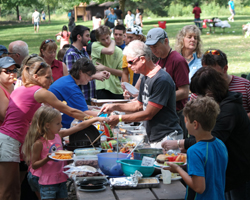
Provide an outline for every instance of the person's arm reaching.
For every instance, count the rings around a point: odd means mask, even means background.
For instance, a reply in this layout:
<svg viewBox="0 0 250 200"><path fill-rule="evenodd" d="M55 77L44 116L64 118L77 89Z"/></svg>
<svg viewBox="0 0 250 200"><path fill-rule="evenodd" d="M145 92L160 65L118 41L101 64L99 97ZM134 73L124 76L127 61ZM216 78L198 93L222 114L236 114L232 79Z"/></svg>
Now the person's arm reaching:
<svg viewBox="0 0 250 200"><path fill-rule="evenodd" d="M174 173L179 173L180 175L188 186L193 189L196 193L202 194L205 190L206 186L205 181L205 177L199 176L197 176L193 175L192 177L188 175L186 171L185 171L179 166L175 164L169 162L167 163L170 167L170 169L169 170Z"/></svg>
<svg viewBox="0 0 250 200"><path fill-rule="evenodd" d="M129 77L128 79L129 75L129 71L127 66L126 68L123 68L122 75L122 80L121 78L122 82L128 82L129 84Z"/></svg>
<svg viewBox="0 0 250 200"><path fill-rule="evenodd" d="M104 70L109 72L113 75L117 76L122 77L122 70L118 69L108 68L110 67L105 66L100 63L96 62L96 69L99 71L104 71Z"/></svg>

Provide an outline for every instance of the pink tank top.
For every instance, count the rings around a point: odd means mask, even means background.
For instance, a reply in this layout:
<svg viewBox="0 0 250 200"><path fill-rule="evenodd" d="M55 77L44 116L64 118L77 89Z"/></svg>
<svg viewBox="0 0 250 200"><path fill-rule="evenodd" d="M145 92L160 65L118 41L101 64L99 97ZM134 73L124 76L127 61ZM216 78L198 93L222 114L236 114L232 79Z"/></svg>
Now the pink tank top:
<svg viewBox="0 0 250 200"><path fill-rule="evenodd" d="M3 89L5 88L0 85L0 87L3 91L5 95L9 100L10 98L10 94L7 90ZM0 120L0 126L1 126L3 122Z"/></svg>
<svg viewBox="0 0 250 200"><path fill-rule="evenodd" d="M28 172L29 171L30 171L32 175L39 177L40 177L42 170L42 168L39 168L35 170L32 168L31 164L30 164Z"/></svg>
<svg viewBox="0 0 250 200"><path fill-rule="evenodd" d="M61 183L67 181L67 175L63 173L64 162L60 161L55 161L51 160L41 167L41 173L39 179L39 184L42 185L49 185ZM41 159L43 159L48 156L47 155L48 153L52 153L58 151L56 150L60 150L64 149L62 147L61 137L57 134L56 134L54 139L53 140L49 140L47 141L43 139L41 140L43 143L43 149L41 153Z"/></svg>
<svg viewBox="0 0 250 200"><path fill-rule="evenodd" d="M60 49L62 49L65 44L69 44L69 40L71 32L68 32L64 31L59 33L63 35L61 38L60 45Z"/></svg>
<svg viewBox="0 0 250 200"><path fill-rule="evenodd" d="M31 122L33 116L36 111L41 105L41 103L39 103L35 100L34 96L35 92L41 88L41 87L36 85L36 86L27 87L23 86L18 87L18 88L11 93L10 98L9 105L7 109L5 119L1 127L0 128L0 132L13 138L17 140L21 143L23 143L29 127L29 123Z"/></svg>

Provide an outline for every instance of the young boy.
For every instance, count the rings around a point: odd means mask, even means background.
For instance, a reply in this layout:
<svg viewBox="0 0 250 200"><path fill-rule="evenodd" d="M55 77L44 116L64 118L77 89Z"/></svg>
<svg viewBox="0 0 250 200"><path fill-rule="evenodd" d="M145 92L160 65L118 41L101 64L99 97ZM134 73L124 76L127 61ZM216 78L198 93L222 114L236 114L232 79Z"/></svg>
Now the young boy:
<svg viewBox="0 0 250 200"><path fill-rule="evenodd" d="M183 112L188 133L196 138L197 143L189 148L187 152L187 164L188 174L179 166L175 164L168 163L171 172L178 173L180 174L187 185L186 200L213 200L217 199L221 200L225 200L224 194L225 186L225 178L228 159L228 153L226 147L222 141L212 136L211 132L215 125L217 116L220 112L219 105L214 100L209 97L202 97L195 100L190 100L184 108Z"/></svg>
<svg viewBox="0 0 250 200"><path fill-rule="evenodd" d="M115 45L115 41L110 38L111 32L110 34L110 29L106 26L102 25L95 31L97 42L92 43L92 49L91 53L92 61L96 66L96 70L101 71L105 70L111 73L110 78L102 82L97 80L96 81L96 93L98 99L123 99L123 90L122 90L119 78L122 76L122 62L123 54L121 49Z"/></svg>

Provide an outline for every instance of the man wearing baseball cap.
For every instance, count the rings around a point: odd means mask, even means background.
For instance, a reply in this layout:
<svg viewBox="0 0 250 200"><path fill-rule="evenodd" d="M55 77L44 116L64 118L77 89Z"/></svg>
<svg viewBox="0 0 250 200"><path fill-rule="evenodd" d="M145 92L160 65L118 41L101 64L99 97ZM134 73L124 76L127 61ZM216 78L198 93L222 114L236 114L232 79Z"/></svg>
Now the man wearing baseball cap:
<svg viewBox="0 0 250 200"><path fill-rule="evenodd" d="M184 137L186 137L187 133L185 126L184 117L182 114L182 111L186 102L187 102L189 93L189 68L187 63L183 57L177 52L172 50L169 44L167 33L161 28L153 28L148 32L146 40L146 44L150 47L153 54L160 59L157 64L159 65L169 73L175 83L176 87L176 111L180 119L180 124L182 128L184 133Z"/></svg>
<svg viewBox="0 0 250 200"><path fill-rule="evenodd" d="M0 58L4 57L5 54L8 54L8 51L6 47L2 45L0 45Z"/></svg>

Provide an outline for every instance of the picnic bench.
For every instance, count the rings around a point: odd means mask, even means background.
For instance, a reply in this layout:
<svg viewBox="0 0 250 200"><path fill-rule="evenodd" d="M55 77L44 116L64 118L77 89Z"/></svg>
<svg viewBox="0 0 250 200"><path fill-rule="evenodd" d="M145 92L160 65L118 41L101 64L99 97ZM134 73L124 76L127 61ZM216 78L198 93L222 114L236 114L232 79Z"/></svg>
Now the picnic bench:
<svg viewBox="0 0 250 200"><path fill-rule="evenodd" d="M139 199L148 200L184 200L186 191L186 189L180 181L176 180L177 181L172 181L171 184L163 184L161 180L160 183L160 187L156 188L144 188L138 189L134 188L128 189L111 189L110 186L106 186L106 190L98 192L84 192L79 190L76 183L75 182L75 187L76 195L78 200L94 200L98 199L105 200L134 200L132 199L141 200Z"/></svg>

